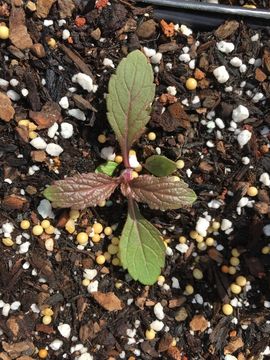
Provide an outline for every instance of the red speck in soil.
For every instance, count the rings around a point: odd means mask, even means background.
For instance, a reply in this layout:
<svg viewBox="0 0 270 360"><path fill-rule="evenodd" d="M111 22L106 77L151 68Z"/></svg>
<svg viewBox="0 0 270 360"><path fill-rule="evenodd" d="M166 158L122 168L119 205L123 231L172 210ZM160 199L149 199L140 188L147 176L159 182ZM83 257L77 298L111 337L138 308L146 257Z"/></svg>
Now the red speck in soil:
<svg viewBox="0 0 270 360"><path fill-rule="evenodd" d="M98 0L95 5L95 6L97 9L101 9L107 6L108 2L108 0Z"/></svg>

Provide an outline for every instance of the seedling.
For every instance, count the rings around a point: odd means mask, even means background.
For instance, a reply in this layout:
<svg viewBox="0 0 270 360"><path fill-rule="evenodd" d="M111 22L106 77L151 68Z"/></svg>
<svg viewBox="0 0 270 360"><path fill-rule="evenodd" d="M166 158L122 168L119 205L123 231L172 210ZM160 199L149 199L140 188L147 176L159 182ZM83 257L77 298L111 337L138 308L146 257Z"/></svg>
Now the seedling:
<svg viewBox="0 0 270 360"><path fill-rule="evenodd" d="M45 197L51 201L54 207L69 208L80 210L88 207L92 207L109 198L116 188L120 186L121 191L128 201L128 213L126 222L123 229L119 245L120 257L122 265L134 279L144 284L152 284L156 281L165 262L165 247L161 235L157 229L141 215L137 202L144 202L152 209L165 210L191 206L197 196L185 183L174 176L157 177L150 175L141 175L133 179L132 172L129 162L129 151L134 142L142 135L150 118L151 105L155 94L155 86L153 82L153 71L144 54L138 50L132 52L120 62L115 74L111 76L109 83L109 92L107 98L107 117L120 145L125 169L117 178L100 172L95 173L81 174L58 181L44 191ZM171 163L170 172L175 170ZM162 165L167 161L161 158ZM154 160L156 168L156 157Z"/></svg>

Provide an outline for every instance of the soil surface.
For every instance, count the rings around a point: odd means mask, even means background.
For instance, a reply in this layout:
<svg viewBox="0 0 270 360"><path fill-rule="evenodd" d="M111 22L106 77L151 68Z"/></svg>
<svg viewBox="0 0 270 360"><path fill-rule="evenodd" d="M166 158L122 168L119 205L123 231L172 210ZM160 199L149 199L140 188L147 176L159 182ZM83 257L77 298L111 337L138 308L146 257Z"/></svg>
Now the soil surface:
<svg viewBox="0 0 270 360"><path fill-rule="evenodd" d="M115 1L51 0L0 0L0 20L9 27L9 39L0 39L0 223L2 260L0 264L0 359L75 359L79 360L128 359L220 360L270 359L270 211L269 207L270 167L269 143L270 55L269 28L257 30L233 19L206 33L152 19L150 7L138 6L126 0ZM174 161L183 160L183 166L174 174L184 179L199 197L191 209L162 212L150 210L146 205L139 206L142 212L162 233L167 244L166 265L154 286L144 286L132 280L119 264L117 254L107 253L112 240L116 244L126 217L126 201L118 191L103 205L77 213L52 208L42 195L43 189L55 180L79 173L92 172L104 161L104 148L113 147L112 153L119 155L119 147L106 119L105 98L109 79L122 58L134 49L140 49L148 55L155 74L156 97L147 131L134 146L140 165L152 154L162 154ZM96 222L113 229L111 235L100 234L100 242L91 242L92 226ZM72 76L82 72L92 79L91 89L84 90ZM78 245L75 238L80 231L91 235L86 246ZM187 90L185 84L189 77L197 79L196 90ZM259 7L270 8L270 1L249 1ZM105 253L107 261L102 265L97 265L96 256ZM43 228L40 235L34 226L44 221ZM149 130L157 135L155 140L148 140ZM243 5L243 1L221 1L225 3Z"/></svg>

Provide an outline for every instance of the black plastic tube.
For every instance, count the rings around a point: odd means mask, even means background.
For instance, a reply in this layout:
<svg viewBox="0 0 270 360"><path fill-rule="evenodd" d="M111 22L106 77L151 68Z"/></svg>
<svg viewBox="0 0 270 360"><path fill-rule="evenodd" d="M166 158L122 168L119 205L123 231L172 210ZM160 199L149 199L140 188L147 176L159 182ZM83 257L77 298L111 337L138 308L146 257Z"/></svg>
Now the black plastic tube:
<svg viewBox="0 0 270 360"><path fill-rule="evenodd" d="M178 24L183 24L190 27L195 28L202 30L212 29L222 24L226 20L232 18L238 20L243 20L250 26L257 29L269 27L270 25L269 20L262 19L256 18L245 18L237 16L228 16L227 14L207 13L202 13L194 11L185 11L181 9L176 9L174 10L166 8L155 8L154 11L154 17L158 19L163 19L167 21L171 21Z"/></svg>
<svg viewBox="0 0 270 360"><path fill-rule="evenodd" d="M202 3L198 1L186 0L139 0L148 4L159 7L175 8L176 10L183 9L189 11L205 12L208 13L223 14L229 16L235 16L248 17L262 19L266 19L270 20L270 11L262 9L252 9L238 6L234 6L219 4L206 3Z"/></svg>

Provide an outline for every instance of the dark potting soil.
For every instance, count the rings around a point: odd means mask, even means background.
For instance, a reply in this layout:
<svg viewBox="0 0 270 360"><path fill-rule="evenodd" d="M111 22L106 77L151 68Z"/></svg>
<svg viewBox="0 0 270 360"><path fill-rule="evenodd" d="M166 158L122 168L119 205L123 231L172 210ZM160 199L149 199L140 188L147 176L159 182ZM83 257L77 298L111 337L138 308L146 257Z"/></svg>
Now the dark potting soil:
<svg viewBox="0 0 270 360"><path fill-rule="evenodd" d="M269 179L270 167L269 144L270 52L269 31L252 29L232 19L213 31L202 32L158 22L151 15L151 7L142 7L128 1L39 0L35 1L0 1L0 19L10 30L9 39L0 40L0 177L0 224L1 228L0 297L0 359L39 360L39 349L47 349L47 359L176 359L240 360L269 358L270 309L270 260ZM134 49L141 49L149 56L155 73L156 97L147 131L134 146L138 160L142 165L149 156L159 153L173 160L183 160L185 166L174 174L185 180L199 197L192 208L164 212L152 211L145 205L140 206L142 212L162 233L167 244L166 265L154 286L144 286L132 280L121 266L114 266L116 254L103 265L96 264L96 256L107 252L112 237L120 236L126 213L126 201L118 191L105 205L70 215L68 210L51 209L41 194L45 186L68 175L94 171L102 162L102 148L113 147L112 153L119 154L119 147L106 119L105 98L109 79L122 58ZM78 246L76 236L81 230L91 234L94 221L114 230L111 236L101 235L101 242ZM98 90L88 92L71 79L78 73L83 73L91 77ZM55 228L36 237L31 230L46 217ZM240 274L247 282L236 295L233 285ZM197 79L197 88L192 91L186 90L185 83L189 77ZM270 8L269 1L249 1L259 7ZM232 315L225 315L223 304L232 304ZM150 329L155 329L155 338L149 341L145 332ZM21 220L30 220L30 229L21 229ZM224 83L214 71L221 66L220 75L229 77ZM199 218L209 223L206 230L200 227ZM100 134L107 136L105 144L97 141ZM157 135L153 142L148 139L149 130ZM231 4L244 4L237 1L222 1ZM239 112L249 114L240 120Z"/></svg>

